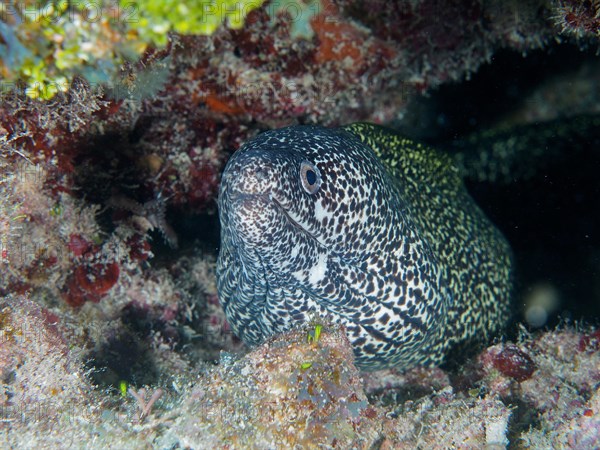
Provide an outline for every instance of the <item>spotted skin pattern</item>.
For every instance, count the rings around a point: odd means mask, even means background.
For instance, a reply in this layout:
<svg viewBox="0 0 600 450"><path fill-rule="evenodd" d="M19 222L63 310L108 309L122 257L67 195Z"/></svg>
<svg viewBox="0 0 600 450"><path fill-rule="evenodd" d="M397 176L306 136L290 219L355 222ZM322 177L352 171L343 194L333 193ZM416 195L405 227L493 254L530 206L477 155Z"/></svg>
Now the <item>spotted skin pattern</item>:
<svg viewBox="0 0 600 450"><path fill-rule="evenodd" d="M439 364L450 349L470 341L483 341L500 330L507 320L512 286L512 258L509 246L468 195L451 157L406 139L382 127L361 123L334 129L300 126L265 132L249 142L232 156L223 174L218 200L221 225L221 247L217 265L218 293L232 330L247 344L253 345L319 315L344 325L354 349L357 365L369 370Z"/></svg>

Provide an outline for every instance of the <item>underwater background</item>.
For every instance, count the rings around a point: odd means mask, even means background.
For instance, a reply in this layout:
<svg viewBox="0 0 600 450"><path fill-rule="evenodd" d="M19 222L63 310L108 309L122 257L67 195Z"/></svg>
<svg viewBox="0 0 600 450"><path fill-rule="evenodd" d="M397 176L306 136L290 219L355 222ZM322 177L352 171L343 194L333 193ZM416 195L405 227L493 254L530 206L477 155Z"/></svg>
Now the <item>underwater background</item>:
<svg viewBox="0 0 600 450"><path fill-rule="evenodd" d="M600 130L582 126L600 113L600 1L277 0L188 2L165 0L72 2L4 2L0 9L0 390L0 446L10 448L523 448L600 448L600 203ZM466 180L470 194L511 243L518 264L513 317L504 335L440 367L361 373L352 363L352 350L342 330L329 323L310 324L249 350L232 334L219 303L214 277L220 237L216 201L221 172L233 152L261 131L296 124L344 125L357 120L384 124L409 137L447 151L476 155L494 145L518 152L507 175ZM540 129L550 138L540 143Z"/></svg>

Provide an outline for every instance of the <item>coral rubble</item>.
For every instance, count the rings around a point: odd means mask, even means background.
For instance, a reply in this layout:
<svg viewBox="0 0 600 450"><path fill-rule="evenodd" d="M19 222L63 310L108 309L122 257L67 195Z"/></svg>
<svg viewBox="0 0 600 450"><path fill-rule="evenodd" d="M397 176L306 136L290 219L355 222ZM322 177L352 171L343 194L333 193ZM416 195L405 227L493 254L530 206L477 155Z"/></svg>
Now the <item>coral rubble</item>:
<svg viewBox="0 0 600 450"><path fill-rule="evenodd" d="M139 388L124 383L121 392L101 393L88 382L80 354L68 348L76 339L58 319L25 298L14 297L2 306L3 339L0 348L1 373L4 387L2 437L5 443L31 449L43 441L67 446L67 436L79 445L94 442L102 447L209 448L271 448L285 446L359 448L458 448L505 447L510 442L526 448L555 447L597 447L600 443L597 420L600 379L597 331L579 332L569 329L544 333L535 338L524 336L519 343L492 346L461 371L444 373L439 369L414 369L404 374L389 371L369 374L367 382L353 364L352 350L343 330L327 324L313 324L276 337L242 357L223 354L217 367L204 366L198 374L188 368L167 382ZM502 353L515 364L509 373L497 363ZM526 380L520 369L529 374ZM530 373L532 363L537 369Z"/></svg>

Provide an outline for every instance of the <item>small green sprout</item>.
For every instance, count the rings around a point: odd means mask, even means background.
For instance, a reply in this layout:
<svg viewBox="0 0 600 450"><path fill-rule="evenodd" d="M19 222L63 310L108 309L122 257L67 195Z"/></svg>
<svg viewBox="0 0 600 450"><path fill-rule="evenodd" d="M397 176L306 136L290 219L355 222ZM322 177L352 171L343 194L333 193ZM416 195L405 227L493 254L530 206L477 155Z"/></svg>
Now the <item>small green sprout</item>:
<svg viewBox="0 0 600 450"><path fill-rule="evenodd" d="M319 341L322 329L322 325L318 324L317 324L312 332L310 330L307 336L307 342L310 343L316 343Z"/></svg>
<svg viewBox="0 0 600 450"><path fill-rule="evenodd" d="M121 394L122 397L126 397L127 396L128 388L128 384L125 380L121 380L119 383L119 390Z"/></svg>
<svg viewBox="0 0 600 450"><path fill-rule="evenodd" d="M63 211L63 208L61 204L59 203L58 203L54 205L50 211L50 215L54 217L58 217L62 215Z"/></svg>
<svg viewBox="0 0 600 450"><path fill-rule="evenodd" d="M312 367L312 362L304 362L306 363L302 363L300 367L302 371L303 370L306 370Z"/></svg>

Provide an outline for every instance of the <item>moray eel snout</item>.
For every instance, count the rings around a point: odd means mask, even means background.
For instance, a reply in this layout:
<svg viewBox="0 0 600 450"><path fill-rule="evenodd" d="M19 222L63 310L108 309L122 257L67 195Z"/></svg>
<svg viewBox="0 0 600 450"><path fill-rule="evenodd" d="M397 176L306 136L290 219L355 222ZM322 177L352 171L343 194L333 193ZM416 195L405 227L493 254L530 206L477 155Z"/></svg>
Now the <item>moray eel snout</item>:
<svg viewBox="0 0 600 450"><path fill-rule="evenodd" d="M461 280L468 280L460 266L451 269L447 255L454 243L465 252L489 252L486 236L467 245L460 240L447 239L442 233L457 233L461 224L447 221L467 221L466 226L488 225L477 208L457 206L457 214L442 212L432 219L431 212L449 206L436 200L443 191L427 192L436 181L424 180L430 184L421 188L417 163L403 169L397 161L387 159L364 139L379 130L367 128L364 134L350 127L334 129L300 126L266 132L247 143L231 157L223 174L218 200L221 225L221 247L217 267L219 297L233 331L248 345L259 344L271 335L283 332L315 316L326 317L345 326L359 366L369 369L438 363L452 343L469 337L478 326L486 334L493 326L483 325L490 317L478 315L478 310L463 315L464 327L456 327L456 315L462 311L471 312L463 303L468 299L457 298L459 289L470 289L470 285L454 286ZM434 173L433 180L444 174Z"/></svg>

